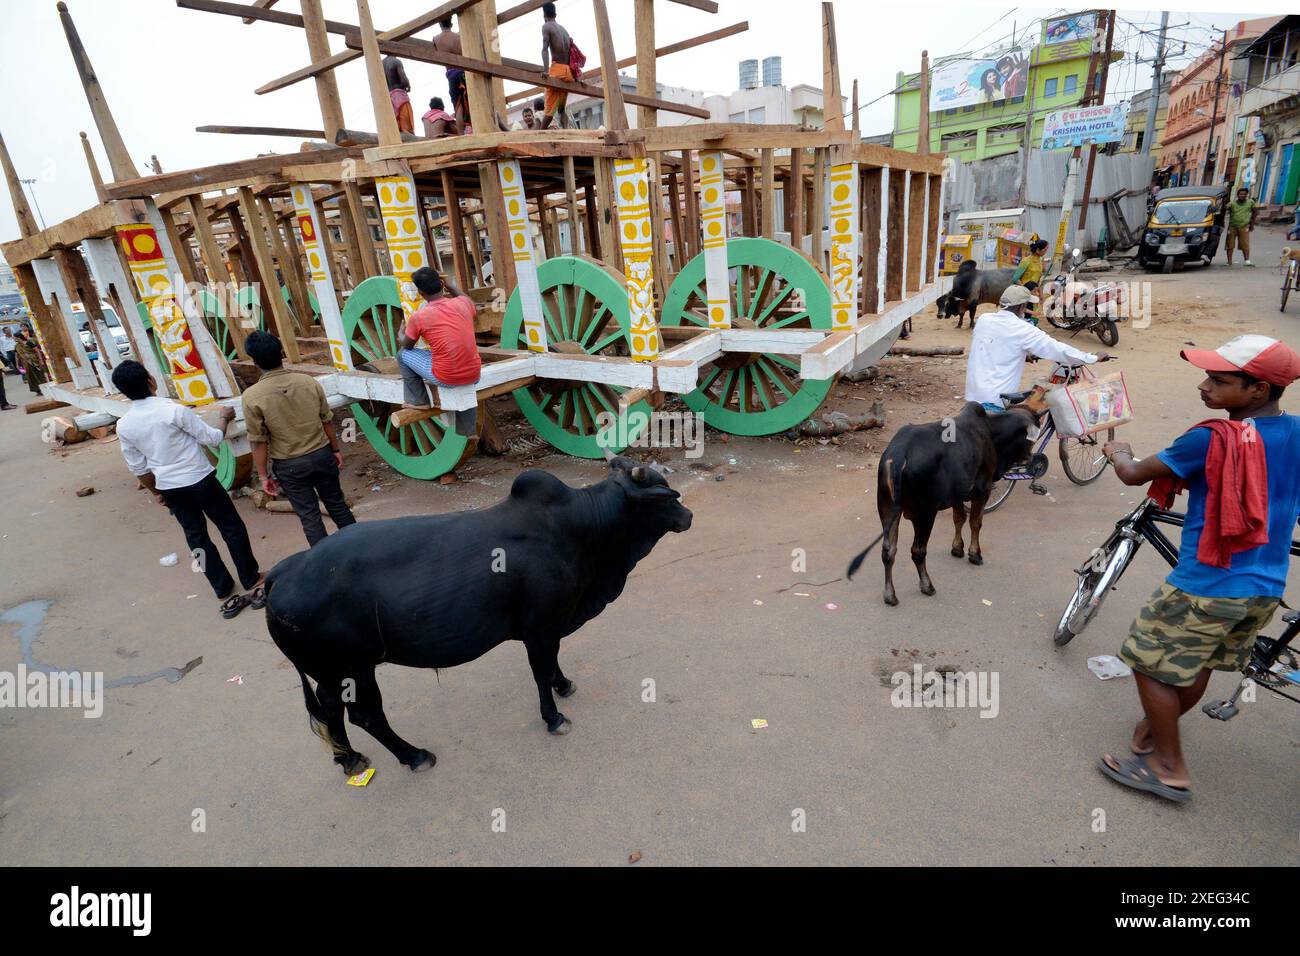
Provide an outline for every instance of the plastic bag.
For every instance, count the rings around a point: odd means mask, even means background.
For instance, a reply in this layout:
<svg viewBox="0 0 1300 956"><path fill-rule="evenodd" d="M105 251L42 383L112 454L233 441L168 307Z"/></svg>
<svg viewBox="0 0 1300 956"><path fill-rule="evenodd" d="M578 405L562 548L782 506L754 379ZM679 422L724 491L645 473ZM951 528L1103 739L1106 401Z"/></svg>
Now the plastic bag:
<svg viewBox="0 0 1300 956"><path fill-rule="evenodd" d="M1132 408L1123 373L1117 372L1101 377L1095 377L1085 372L1085 377L1075 383L1048 391L1047 400L1058 433L1069 436L1079 436L1114 428L1133 421Z"/></svg>

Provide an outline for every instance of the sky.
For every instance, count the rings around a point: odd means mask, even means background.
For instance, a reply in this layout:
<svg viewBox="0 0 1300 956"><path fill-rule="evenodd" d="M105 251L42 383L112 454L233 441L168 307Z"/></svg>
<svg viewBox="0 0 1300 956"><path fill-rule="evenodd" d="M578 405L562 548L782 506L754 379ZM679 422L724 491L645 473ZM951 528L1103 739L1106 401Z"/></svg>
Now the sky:
<svg viewBox="0 0 1300 956"><path fill-rule="evenodd" d="M171 0L66 0L125 141L142 175L155 154L167 172L297 149L295 139L198 133L195 126L212 124L319 128L320 114L311 81L258 97L254 88L308 63L305 35L297 28L181 9ZM0 129L21 178L35 178L33 209L48 226L96 204L78 133L87 130L102 173L109 169L67 47L54 0L0 0ZM835 10L843 93L858 79L863 135L890 131L897 71L918 70L922 49L932 57L982 50L1018 37L1026 46L1036 38L1042 18L1080 8L1017 7L975 0L949 4L885 3L837 0ZM720 0L717 15L659 0L656 4L656 44L661 46L747 20L748 32L658 60L658 80L664 84L728 94L738 86L738 61L782 55L785 85L822 84L820 4L817 0ZM1242 19L1284 12L1285 4L1250 0L1256 12L1223 13L1225 0L1202 3L1180 0L1185 6L1170 15L1170 33L1177 41L1169 67L1183 65L1208 48L1220 31ZM1120 8L1115 42L1130 58L1112 68L1109 101L1151 86L1151 65L1133 60L1154 55L1158 10ZM348 127L375 129L362 61L356 60L336 70ZM539 62L541 11L505 24L500 40L503 56ZM558 15L595 67L599 60L590 0L558 0ZM373 19L380 31L412 18L434 6L435 0L369 0ZM632 0L607 0L617 57L634 54ZM406 62L415 103L447 92L442 67ZM356 0L323 0L327 19L356 23ZM7 192L0 192L0 242L19 236ZM278 8L297 13L297 0L280 0ZM330 37L334 51L345 49L341 37ZM499 10L512 6L512 0L497 0ZM507 93L522 87L507 82Z"/></svg>

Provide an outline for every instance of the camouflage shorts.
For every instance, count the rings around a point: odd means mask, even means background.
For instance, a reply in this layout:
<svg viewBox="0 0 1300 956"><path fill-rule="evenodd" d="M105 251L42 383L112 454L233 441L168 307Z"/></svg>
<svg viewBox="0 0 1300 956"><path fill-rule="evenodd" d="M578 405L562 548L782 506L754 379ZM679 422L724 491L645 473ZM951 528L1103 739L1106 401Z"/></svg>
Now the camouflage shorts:
<svg viewBox="0 0 1300 956"><path fill-rule="evenodd" d="M1245 666L1256 635L1269 621L1280 603L1280 599L1269 597L1233 598L1198 597L1163 582L1134 622L1118 656L1135 670L1163 683L1175 686L1190 686L1202 669L1240 670Z"/></svg>

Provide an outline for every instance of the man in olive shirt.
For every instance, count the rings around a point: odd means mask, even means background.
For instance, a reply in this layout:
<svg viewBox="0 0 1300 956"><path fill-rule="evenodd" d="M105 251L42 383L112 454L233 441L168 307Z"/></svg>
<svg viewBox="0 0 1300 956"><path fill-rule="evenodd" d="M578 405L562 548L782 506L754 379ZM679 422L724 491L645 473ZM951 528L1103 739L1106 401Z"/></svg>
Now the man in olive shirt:
<svg viewBox="0 0 1300 956"><path fill-rule="evenodd" d="M301 522L310 547L327 536L317 496L321 499L338 529L356 523L340 487L341 450L324 391L312 376L282 368L284 353L278 337L259 330L248 335L244 348L262 373L261 379L242 394L243 410L253 456L264 491L275 496L281 487Z"/></svg>
<svg viewBox="0 0 1300 956"><path fill-rule="evenodd" d="M1257 202L1249 197L1249 191L1244 187L1236 189L1235 200L1229 202L1227 207L1228 223L1226 242L1227 265L1231 266L1236 245L1239 243L1244 259L1244 266L1253 266L1250 256L1250 233L1255 226L1257 213Z"/></svg>

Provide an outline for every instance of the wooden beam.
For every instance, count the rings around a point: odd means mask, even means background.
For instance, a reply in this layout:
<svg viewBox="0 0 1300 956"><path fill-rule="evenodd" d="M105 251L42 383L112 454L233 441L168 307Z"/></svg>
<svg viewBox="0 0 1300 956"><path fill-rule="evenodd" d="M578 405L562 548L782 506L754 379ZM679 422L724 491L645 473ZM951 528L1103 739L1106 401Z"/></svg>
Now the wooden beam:
<svg viewBox="0 0 1300 956"><path fill-rule="evenodd" d="M775 176L774 151L770 148L764 148L761 152L761 173L762 177L761 196L761 233L764 238L774 239L775 233Z"/></svg>
<svg viewBox="0 0 1300 956"><path fill-rule="evenodd" d="M326 140L332 143L340 129L346 126L335 72L325 71L314 77L315 86ZM331 55L327 32L327 22L324 18L320 0L300 0L308 49L313 65L326 59Z"/></svg>
<svg viewBox="0 0 1300 956"><path fill-rule="evenodd" d="M823 106L824 128L828 131L841 133L844 129L843 104L840 83L837 44L833 6L831 2L822 2L823 86Z"/></svg>
<svg viewBox="0 0 1300 956"><path fill-rule="evenodd" d="M924 174L908 173L909 186L908 191L907 236L906 293L918 292L922 287L923 263L922 258L924 246L923 237L926 226L926 215L925 204L928 193L928 178Z"/></svg>
<svg viewBox="0 0 1300 956"><path fill-rule="evenodd" d="M625 98L622 91L620 78L616 68L602 73L601 79L605 101L605 128L615 132L628 130L625 106ZM618 61L614 51L613 38L605 0L592 0L597 35L600 60L601 64L614 64Z"/></svg>
<svg viewBox="0 0 1300 956"><path fill-rule="evenodd" d="M466 253L463 244L464 232L459 199L456 192L452 175L450 170L445 169L440 172L444 205L446 210L448 222L447 230L452 249L453 267L457 277L457 283L463 290L471 287Z"/></svg>
<svg viewBox="0 0 1300 956"><path fill-rule="evenodd" d="M191 191L196 188L215 189L224 183L244 183L265 176L276 176L288 165L337 163L349 159L360 160L364 158L361 149L332 147L316 151L266 155L250 159L116 182L106 185L105 192L109 199L124 199L154 196L166 192Z"/></svg>
<svg viewBox="0 0 1300 956"><path fill-rule="evenodd" d="M540 66L526 68L506 63L493 63L485 59L453 54L437 49L431 42L419 40L381 41L379 47L381 52L417 61L464 69L467 75L467 83L474 77L492 77L526 83L536 83L540 86L595 98L608 98L611 88L583 82L570 82L552 78L539 80ZM621 102L664 110L707 120L710 115L707 110L650 96L622 93L620 84L614 83ZM485 126L474 120L475 134L498 128L493 118ZM360 41L348 36L347 43L350 48ZM474 92L470 90L471 109L474 102ZM627 130L625 114L622 130ZM617 128L606 123L607 130Z"/></svg>
<svg viewBox="0 0 1300 956"><path fill-rule="evenodd" d="M823 238L823 231L825 224L825 188L827 168L827 148L819 147L814 150L812 215L811 220L811 244L812 258L819 269L825 269Z"/></svg>
<svg viewBox="0 0 1300 956"><path fill-rule="evenodd" d="M656 76L655 28L654 0L635 0L634 15L634 25L637 56L637 94L643 97L655 98L657 91ZM651 106L638 106L637 125L642 128L657 127L657 111Z"/></svg>
<svg viewBox="0 0 1300 956"><path fill-rule="evenodd" d="M104 148L108 158L113 178L118 181L135 179L139 175L119 131L95 72L65 3L60 0L57 7L68 44Z"/></svg>
<svg viewBox="0 0 1300 956"><path fill-rule="evenodd" d="M360 32L360 44L363 50L366 71L380 145L387 146L400 144L402 140L390 98L379 48L367 0L356 0Z"/></svg>
<svg viewBox="0 0 1300 956"><path fill-rule="evenodd" d="M885 215L887 223L886 247L885 302L894 302L904 298L904 276L905 262L904 257L905 235L905 193L907 172L891 168L888 183L888 205Z"/></svg>
<svg viewBox="0 0 1300 956"><path fill-rule="evenodd" d="M48 256L53 249L77 245L84 239L99 236L113 236L115 227L120 224L148 221L143 202L110 202L95 206L71 218L25 238L5 243L1 247L8 263L13 267L31 260Z"/></svg>
<svg viewBox="0 0 1300 956"><path fill-rule="evenodd" d="M746 20L724 28L692 38L654 49L655 58L666 56L747 31L750 25ZM542 93L545 88L540 86L533 86L525 90L507 95L507 102L513 102L532 97ZM583 71L583 77L586 82L593 83L602 76L602 67ZM618 60L617 67L622 68L638 64L639 54ZM502 22L503 13L498 19L498 23Z"/></svg>
<svg viewBox="0 0 1300 956"><path fill-rule="evenodd" d="M101 203L106 201L104 186L93 152L86 133L83 130L80 134L83 150L97 198Z"/></svg>
<svg viewBox="0 0 1300 956"><path fill-rule="evenodd" d="M264 9L271 7L278 1L276 0L253 0L253 6ZM243 23L247 25L256 21L250 17L243 18Z"/></svg>
<svg viewBox="0 0 1300 956"><path fill-rule="evenodd" d="M862 261L860 285L863 305L862 313L874 314L878 311L880 298L880 280L879 257L881 237L878 227L882 213L882 179L884 172L879 168L869 168L863 171L860 194L862 237Z"/></svg>
<svg viewBox="0 0 1300 956"><path fill-rule="evenodd" d="M20 179L13 165L2 135L0 133L0 158L21 236L25 238L35 236L40 230L28 204Z"/></svg>
<svg viewBox="0 0 1300 956"><path fill-rule="evenodd" d="M921 60L918 139L916 152L923 155L931 154L929 119L930 73L928 54L928 50L923 50Z"/></svg>
<svg viewBox="0 0 1300 956"><path fill-rule="evenodd" d="M195 128L197 132L204 133L273 136L316 139L327 139L327 133L321 129L314 129L271 127L228 125L203 125Z"/></svg>
<svg viewBox="0 0 1300 956"><path fill-rule="evenodd" d="M282 343L286 357L290 362L297 363L300 358L293 322L280 291L264 231L265 227L254 195L249 187L240 187L239 192L239 209L246 225L249 251L256 262L265 293L263 300L269 302L276 332Z"/></svg>
<svg viewBox="0 0 1300 956"><path fill-rule="evenodd" d="M787 209L790 226L790 243L793 248L802 252L805 232L805 213L803 163L803 148L793 148L790 153L790 187L786 192Z"/></svg>

